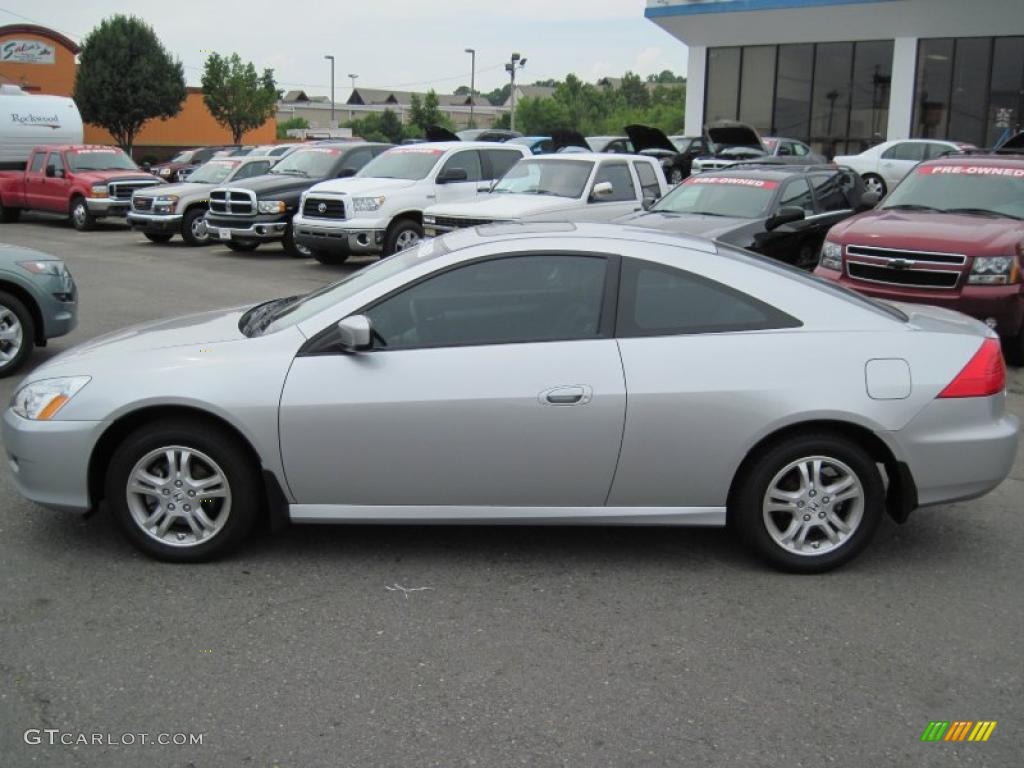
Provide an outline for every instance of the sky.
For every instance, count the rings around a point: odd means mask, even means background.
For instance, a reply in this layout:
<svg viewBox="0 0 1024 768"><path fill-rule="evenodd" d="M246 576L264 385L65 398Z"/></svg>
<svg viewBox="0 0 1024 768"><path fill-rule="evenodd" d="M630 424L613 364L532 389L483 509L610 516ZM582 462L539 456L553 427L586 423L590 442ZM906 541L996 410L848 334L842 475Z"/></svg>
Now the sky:
<svg viewBox="0 0 1024 768"><path fill-rule="evenodd" d="M139 16L152 26L167 49L184 63L188 85L199 85L205 49L227 54L235 52L261 69L271 67L282 90L302 88L312 95L330 94L330 62L323 59L325 53L336 56L336 98L343 101L350 92L349 72L358 74L357 86L450 93L461 84L469 85L470 57L463 49L476 48L476 86L486 92L509 81L503 65L514 51L527 58L526 68L516 76L519 82L563 78L570 71L589 81L631 70L645 76L668 68L683 75L686 67L686 46L643 17L645 0L328 0L324 2L283 3L278 0L175 0L90 0L76 4L67 0L0 0L0 25L27 21L53 28L80 42L102 18L120 12Z"/></svg>

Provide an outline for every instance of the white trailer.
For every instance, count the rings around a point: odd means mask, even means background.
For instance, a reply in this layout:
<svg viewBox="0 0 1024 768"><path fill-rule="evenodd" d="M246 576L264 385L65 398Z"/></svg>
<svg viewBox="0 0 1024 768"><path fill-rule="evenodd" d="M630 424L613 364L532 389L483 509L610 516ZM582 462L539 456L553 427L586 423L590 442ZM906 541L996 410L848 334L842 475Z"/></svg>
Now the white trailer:
<svg viewBox="0 0 1024 768"><path fill-rule="evenodd" d="M42 145L67 145L83 143L83 122L75 102L70 97L31 94L14 85L1 85L0 90L0 170L22 170L32 149Z"/></svg>

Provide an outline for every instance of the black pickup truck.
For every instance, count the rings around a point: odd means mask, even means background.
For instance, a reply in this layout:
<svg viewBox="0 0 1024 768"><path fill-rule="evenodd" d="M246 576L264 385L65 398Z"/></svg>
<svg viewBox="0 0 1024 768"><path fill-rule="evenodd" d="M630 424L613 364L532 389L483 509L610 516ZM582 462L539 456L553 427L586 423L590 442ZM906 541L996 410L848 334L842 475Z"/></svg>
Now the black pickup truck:
<svg viewBox="0 0 1024 768"><path fill-rule="evenodd" d="M288 155L264 175L244 180L226 187L216 188L211 192L206 222L211 242L221 242L236 251L252 251L265 242L282 241L286 252L295 258L311 255L297 246L292 237L292 220L303 192L319 182L353 175L373 158L392 146L384 143L344 142L311 144Z"/></svg>

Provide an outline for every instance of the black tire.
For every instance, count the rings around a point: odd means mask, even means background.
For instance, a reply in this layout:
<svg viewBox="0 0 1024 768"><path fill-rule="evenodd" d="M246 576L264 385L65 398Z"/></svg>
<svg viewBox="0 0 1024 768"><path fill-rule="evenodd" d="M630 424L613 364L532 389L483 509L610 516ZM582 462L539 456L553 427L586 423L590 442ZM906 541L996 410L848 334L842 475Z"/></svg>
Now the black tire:
<svg viewBox="0 0 1024 768"><path fill-rule="evenodd" d="M326 251L313 249L312 252L313 257L320 263L324 265L333 266L340 265L346 262L349 258L351 254L347 251Z"/></svg>
<svg viewBox="0 0 1024 768"><path fill-rule="evenodd" d="M1008 364L1015 367L1020 367L1024 366L1024 328L1014 337L1005 337L1002 339L1004 356Z"/></svg>
<svg viewBox="0 0 1024 768"><path fill-rule="evenodd" d="M0 379L12 375L23 366L34 346L35 340L35 325L32 314L20 298L0 290L0 334L6 335L12 328L11 315L17 321L20 339L0 340L0 352L3 352L2 358L7 358L7 355L17 343L17 350L7 359L0 359Z"/></svg>
<svg viewBox="0 0 1024 768"><path fill-rule="evenodd" d="M150 241L159 244L164 244L168 242L172 239L173 235L164 233L148 233L148 232L143 235Z"/></svg>
<svg viewBox="0 0 1024 768"><path fill-rule="evenodd" d="M95 228L96 218L89 211L85 200L82 196L77 196L71 200L69 215L71 222L75 229L79 231L89 231Z"/></svg>
<svg viewBox="0 0 1024 768"><path fill-rule="evenodd" d="M220 428L202 421L177 419L156 421L140 428L123 440L112 455L106 476L106 500L119 527L130 542L146 554L158 559L173 562L201 562L224 556L244 541L263 512L263 497L258 479L259 474L248 450L235 436ZM230 504L222 527L203 541L182 546L164 543L145 531L133 515L127 491L130 476L137 463L150 453L171 446L179 446L205 455L214 461L225 477L230 494ZM210 520L218 520L218 508L210 506L224 500L208 499L202 502ZM172 525L174 531L190 530L179 518ZM191 500L184 498L178 501L183 505Z"/></svg>
<svg viewBox="0 0 1024 768"><path fill-rule="evenodd" d="M812 271L817 266L818 260L818 254L821 246L805 240L800 246L794 266L805 271Z"/></svg>
<svg viewBox="0 0 1024 768"><path fill-rule="evenodd" d="M870 542L884 513L885 491L883 480L874 459L857 443L843 436L822 432L786 438L770 446L743 466L729 509L730 525L756 554L780 570L799 573L819 573L833 569L855 558ZM808 548L824 545L826 550L819 554L798 554L775 540L765 519L765 497L776 476L793 462L815 457L837 460L853 473L863 492L859 520L848 534L834 546L825 540L823 529L816 527L815 516L824 517L833 512L847 521L853 520L856 501L842 501L830 509L827 495L815 494L814 485L807 493L816 498L791 502L801 508L776 513L780 518L777 528L787 523L808 529L805 541Z"/></svg>
<svg viewBox="0 0 1024 768"><path fill-rule="evenodd" d="M883 178L876 174L872 173L867 173L862 176L867 191L878 193L880 197L884 197L887 193L887 186Z"/></svg>
<svg viewBox="0 0 1024 768"><path fill-rule="evenodd" d="M392 224L388 230L385 238L384 249L384 255L387 256L393 255L399 248L399 244L403 239L405 235L410 234L414 235L417 241L423 239L424 233L421 224L414 219L410 218L402 218Z"/></svg>
<svg viewBox="0 0 1024 768"><path fill-rule="evenodd" d="M285 253L292 258L309 258L313 256L312 251L306 247L298 245L294 239L293 228L290 223L286 228L282 243Z"/></svg>
<svg viewBox="0 0 1024 768"><path fill-rule="evenodd" d="M208 245L210 241L208 230L202 222L206 214L206 210L199 207L195 207L186 211L183 217L182 222L181 236L184 242L189 246L196 247ZM201 238L196 231L201 229L204 234Z"/></svg>
<svg viewBox="0 0 1024 768"><path fill-rule="evenodd" d="M249 252L254 251L259 247L260 243L259 241L249 240L230 240L225 243L226 246L233 251L238 252Z"/></svg>
<svg viewBox="0 0 1024 768"><path fill-rule="evenodd" d="M21 212L20 208L14 208L0 204L0 223L15 223L19 220Z"/></svg>

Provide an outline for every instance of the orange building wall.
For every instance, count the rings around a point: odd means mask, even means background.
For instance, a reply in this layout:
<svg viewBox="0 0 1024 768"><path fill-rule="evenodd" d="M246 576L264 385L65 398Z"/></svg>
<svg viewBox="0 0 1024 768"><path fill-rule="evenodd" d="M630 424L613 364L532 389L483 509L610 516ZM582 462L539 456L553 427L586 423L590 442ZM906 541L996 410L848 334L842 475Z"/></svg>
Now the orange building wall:
<svg viewBox="0 0 1024 768"><path fill-rule="evenodd" d="M12 39L23 40L37 40L55 48L55 64L0 63L0 82L18 85L34 93L71 96L73 89L76 71L75 54L55 41L42 35L26 32L15 32L0 36L0 44Z"/></svg>

